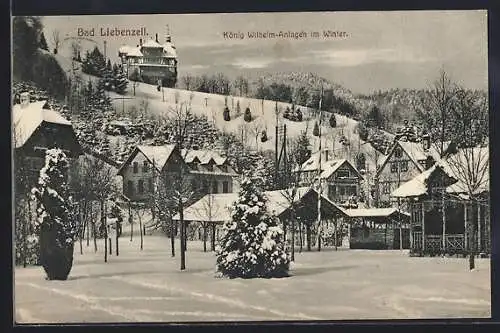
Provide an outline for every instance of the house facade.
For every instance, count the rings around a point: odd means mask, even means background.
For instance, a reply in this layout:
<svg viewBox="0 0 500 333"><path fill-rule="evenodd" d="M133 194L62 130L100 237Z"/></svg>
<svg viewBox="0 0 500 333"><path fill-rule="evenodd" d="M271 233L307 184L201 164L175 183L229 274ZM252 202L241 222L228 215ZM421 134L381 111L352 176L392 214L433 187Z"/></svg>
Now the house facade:
<svg viewBox="0 0 500 333"><path fill-rule="evenodd" d="M122 65L129 79L135 71L141 77L142 81L152 84L156 84L160 81L163 86L174 87L177 80L177 55L176 48L172 42L170 34L167 32L164 43L160 42L156 33L156 39L150 39L144 42L141 38L138 45L134 47L125 45L120 46L118 54L122 61Z"/></svg>
<svg viewBox="0 0 500 333"><path fill-rule="evenodd" d="M439 159L440 155L434 147L431 147L429 139L421 142L412 142L396 140L390 150L388 154L377 171L375 179L375 196L379 207L388 206L394 206L397 200L391 197L390 193L402 184L412 179L424 171L432 167L435 161Z"/></svg>
<svg viewBox="0 0 500 333"><path fill-rule="evenodd" d="M328 199L335 203L343 204L352 201L358 202L361 195L360 184L364 177L359 172L347 159L330 159L329 150L323 150L321 157L321 168L322 190L326 195ZM313 184L317 184L320 159L319 153L315 153L299 167L293 171L298 174L299 182L299 186L309 186Z"/></svg>
<svg viewBox="0 0 500 333"><path fill-rule="evenodd" d="M13 129L13 144L15 148L15 159L14 166L18 172L26 172L26 176L28 180L27 184L28 188L36 184L41 169L45 163L45 153L47 149L56 148L62 149L70 159L70 164L74 164L78 157L84 153L78 141L71 122L54 110L46 109L46 101L30 102L30 98L29 93L21 93L20 104L13 105L12 131Z"/></svg>
<svg viewBox="0 0 500 333"><path fill-rule="evenodd" d="M190 151L180 150L174 145L153 146L138 145L117 172L123 179L123 195L132 201L148 201L154 192L158 176L175 179L179 171L183 172L183 186L193 193L192 200L196 200L209 193L230 193L237 190L236 181L237 175L229 165L226 159L211 151L194 150Z"/></svg>

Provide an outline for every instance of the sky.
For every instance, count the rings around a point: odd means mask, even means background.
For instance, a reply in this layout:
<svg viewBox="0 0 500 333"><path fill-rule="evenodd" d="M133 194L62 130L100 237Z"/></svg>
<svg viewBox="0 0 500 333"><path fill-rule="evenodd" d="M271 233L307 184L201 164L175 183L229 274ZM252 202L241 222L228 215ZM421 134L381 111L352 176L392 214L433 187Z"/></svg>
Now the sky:
<svg viewBox="0 0 500 333"><path fill-rule="evenodd" d="M367 93L395 88L428 88L441 70L445 70L453 80L468 88L475 89L488 89L487 46L487 11L414 11L394 12L340 12L187 14L98 16L59 16L43 17L44 30L49 46L53 47L51 35L53 31L59 31L62 38L70 37L62 46L60 52L69 52L72 38L78 38L78 30L94 31L95 36L87 37L95 42L85 41L81 42L83 48L91 48L96 42L102 50L106 39L106 52L113 62L118 61L118 48L122 45L138 45L140 37L100 36L101 29L135 29L146 28L148 35L143 40L153 38L157 32L160 41L164 41L168 24L173 44L177 47L179 76L189 73L197 74L222 72L232 78L240 74L255 78L264 73L296 71L315 73L344 86L355 93ZM248 38L248 32L304 32L308 36L299 38ZM342 33L334 37L323 37L323 32L328 30ZM243 34L244 38L225 38L225 32L236 35ZM319 37L312 36L311 32L319 32Z"/></svg>

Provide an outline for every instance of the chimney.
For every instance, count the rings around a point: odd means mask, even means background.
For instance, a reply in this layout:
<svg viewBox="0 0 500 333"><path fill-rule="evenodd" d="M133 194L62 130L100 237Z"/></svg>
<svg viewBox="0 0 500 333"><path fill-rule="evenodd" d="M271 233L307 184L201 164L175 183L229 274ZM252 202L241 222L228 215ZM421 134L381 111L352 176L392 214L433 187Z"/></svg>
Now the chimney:
<svg viewBox="0 0 500 333"><path fill-rule="evenodd" d="M166 30L166 42L169 43L171 42L171 38L169 30L169 26L167 24L166 28L167 32Z"/></svg>
<svg viewBox="0 0 500 333"><path fill-rule="evenodd" d="M28 92L24 92L20 94L20 103L22 108L23 108L27 107L30 103L30 96Z"/></svg>
<svg viewBox="0 0 500 333"><path fill-rule="evenodd" d="M158 40L158 33L156 33L155 36L155 40L158 44L159 41Z"/></svg>
<svg viewBox="0 0 500 333"><path fill-rule="evenodd" d="M323 158L324 162L329 161L329 150L327 149L325 149L323 153Z"/></svg>
<svg viewBox="0 0 500 333"><path fill-rule="evenodd" d="M139 46L142 46L143 43L142 38L139 40Z"/></svg>

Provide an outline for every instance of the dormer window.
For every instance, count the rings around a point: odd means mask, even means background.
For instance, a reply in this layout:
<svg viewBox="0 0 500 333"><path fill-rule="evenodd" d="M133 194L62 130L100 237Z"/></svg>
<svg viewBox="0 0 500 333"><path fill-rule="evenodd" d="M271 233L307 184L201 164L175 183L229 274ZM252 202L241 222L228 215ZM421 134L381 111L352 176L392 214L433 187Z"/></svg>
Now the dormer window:
<svg viewBox="0 0 500 333"><path fill-rule="evenodd" d="M399 147L395 149L394 154L396 158L401 158L402 156L402 151Z"/></svg>
<svg viewBox="0 0 500 333"><path fill-rule="evenodd" d="M143 162L143 167L142 169L143 173L149 172L148 171L148 162L146 161Z"/></svg>

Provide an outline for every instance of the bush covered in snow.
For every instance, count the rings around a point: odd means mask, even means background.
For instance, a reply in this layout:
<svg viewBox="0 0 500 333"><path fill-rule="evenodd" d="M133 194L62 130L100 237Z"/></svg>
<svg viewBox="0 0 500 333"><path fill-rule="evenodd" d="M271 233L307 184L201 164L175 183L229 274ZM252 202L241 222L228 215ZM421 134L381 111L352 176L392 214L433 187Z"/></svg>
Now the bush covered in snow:
<svg viewBox="0 0 500 333"><path fill-rule="evenodd" d="M268 213L266 206L266 197L256 186L259 180L248 177L242 181L238 199L233 205L232 220L224 224L224 235L220 242L220 247L217 251L217 271L224 276L232 278L239 277L245 278L264 277L283 277L288 275L290 259L284 247L283 237L283 230L277 225L277 220Z"/></svg>

